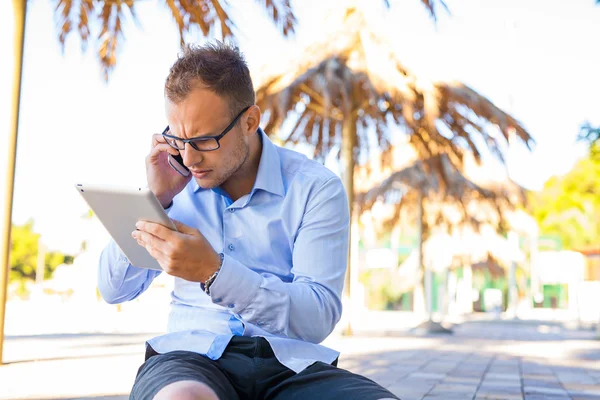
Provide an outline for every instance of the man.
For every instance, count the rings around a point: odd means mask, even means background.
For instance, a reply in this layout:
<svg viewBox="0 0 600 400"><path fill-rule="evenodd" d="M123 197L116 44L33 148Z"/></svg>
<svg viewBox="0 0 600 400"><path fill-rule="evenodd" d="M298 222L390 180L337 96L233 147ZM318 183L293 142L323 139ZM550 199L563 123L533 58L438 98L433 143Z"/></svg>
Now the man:
<svg viewBox="0 0 600 400"><path fill-rule="evenodd" d="M349 225L347 197L339 179L322 165L296 152L275 146L259 127L261 112L255 104L255 94L247 65L237 48L219 43L200 47L188 47L172 67L165 85L166 113L170 129L152 138L152 149L146 160L148 185L176 224L177 233L154 223L138 223L133 235L175 280L167 334L148 340L145 363L139 369L131 394L131 399L375 399L396 398L388 391L368 379L336 367L338 353L318 344L329 335L340 318L342 308L340 299L347 260ZM145 291L160 272L132 266L112 241L100 256L99 289L106 302L117 303L133 299ZM192 174L186 178L169 166L168 156L179 155Z"/></svg>

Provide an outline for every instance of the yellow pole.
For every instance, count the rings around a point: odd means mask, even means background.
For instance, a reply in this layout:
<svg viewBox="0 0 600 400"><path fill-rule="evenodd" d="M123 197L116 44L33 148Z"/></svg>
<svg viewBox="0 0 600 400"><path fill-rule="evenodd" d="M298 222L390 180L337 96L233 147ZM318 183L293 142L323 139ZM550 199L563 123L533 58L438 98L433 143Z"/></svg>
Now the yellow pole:
<svg viewBox="0 0 600 400"><path fill-rule="evenodd" d="M13 0L14 26L14 56L13 61L14 65L11 116L7 150L8 154L7 167L7 175L5 191L5 205L2 216L3 228L3 236L0 242L0 261L1 265L0 272L0 364L4 363L3 362L4 327L8 279L10 264L9 260L11 240L10 241L15 169L17 140L22 69L24 37L26 13L26 0Z"/></svg>
<svg viewBox="0 0 600 400"><path fill-rule="evenodd" d="M357 126L357 119L354 113L354 107L350 107L351 112L349 116L345 116L342 129L342 155L341 159L342 165L342 181L347 193L347 197L349 202L351 231L351 235L357 233L355 228L353 233L354 218L357 218L354 208L354 169L355 165L354 152L356 146ZM352 265L356 258L353 253L352 244L354 238L350 236L348 260L343 295L347 300L348 309L346 311L347 314L346 325L341 332L345 335L350 336L354 334L353 329L353 316L355 312L353 305L356 303L352 300L352 295L357 288L353 286L355 280L353 275L352 268L357 268L357 265Z"/></svg>

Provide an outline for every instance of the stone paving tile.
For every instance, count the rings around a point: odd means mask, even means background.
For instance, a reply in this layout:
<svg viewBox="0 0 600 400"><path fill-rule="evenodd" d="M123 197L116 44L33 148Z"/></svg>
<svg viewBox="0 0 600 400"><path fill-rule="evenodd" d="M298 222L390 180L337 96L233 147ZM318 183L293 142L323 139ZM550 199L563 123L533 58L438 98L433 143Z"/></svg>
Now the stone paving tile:
<svg viewBox="0 0 600 400"><path fill-rule="evenodd" d="M426 395L423 399L434 399L455 400L472 400L474 395L470 394L471 395L458 394L452 393L454 394L442 393L431 393Z"/></svg>
<svg viewBox="0 0 600 400"><path fill-rule="evenodd" d="M450 362L438 360L430 362L427 367L430 368L435 368L452 369L456 368L459 364L458 362Z"/></svg>
<svg viewBox="0 0 600 400"><path fill-rule="evenodd" d="M552 382L556 382L557 380L556 376L552 374L523 374L522 377L525 380L529 379L530 380L545 381Z"/></svg>
<svg viewBox="0 0 600 400"><path fill-rule="evenodd" d="M414 372L410 374L409 373L408 378L411 379L429 380L438 381L443 379L448 375L440 373L418 372Z"/></svg>
<svg viewBox="0 0 600 400"><path fill-rule="evenodd" d="M574 384L568 383L563 385L566 390L571 394L576 393L580 395L593 395L600 396L600 386L596 385L582 384Z"/></svg>
<svg viewBox="0 0 600 400"><path fill-rule="evenodd" d="M129 399L129 395L122 395L118 396L103 396L96 400L127 400ZM90 400L87 398L73 398L69 400Z"/></svg>
<svg viewBox="0 0 600 400"><path fill-rule="evenodd" d="M522 396L522 392L519 390L505 390L501 388L481 388L476 392L476 396L481 396L502 397L504 396L509 397Z"/></svg>
<svg viewBox="0 0 600 400"><path fill-rule="evenodd" d="M433 387L433 385L422 385L418 386L412 385L405 385L397 383L387 388L387 389L402 400L405 400L409 398L416 398L420 399L428 393Z"/></svg>
<svg viewBox="0 0 600 400"><path fill-rule="evenodd" d="M446 377L443 381L443 383L448 383L467 384L478 384L482 380L479 378L461 377L451 376L451 375Z"/></svg>
<svg viewBox="0 0 600 400"><path fill-rule="evenodd" d="M535 394L526 394L524 399L527 400L572 400L571 397L559 396L554 396Z"/></svg>
<svg viewBox="0 0 600 400"><path fill-rule="evenodd" d="M522 388L519 386L498 386L494 385L482 384L479 389L478 394L479 392L506 393L512 393L510 394L518 393L522 393Z"/></svg>
<svg viewBox="0 0 600 400"><path fill-rule="evenodd" d="M564 384L565 383L588 384L594 384L596 380L584 373L579 373L581 374L557 374L557 376L558 380Z"/></svg>
<svg viewBox="0 0 600 400"><path fill-rule="evenodd" d="M487 375L486 373L486 378L498 379L507 380L520 380L520 376L518 372L512 373L493 373L488 371Z"/></svg>
<svg viewBox="0 0 600 400"><path fill-rule="evenodd" d="M416 395L402 395L394 393L396 396L400 397L401 400L422 400L422 399L424 395L420 394Z"/></svg>
<svg viewBox="0 0 600 400"><path fill-rule="evenodd" d="M542 387L557 388L561 388L564 386L559 382L555 382L547 380L541 380L525 379L523 380L524 386L533 387Z"/></svg>
<svg viewBox="0 0 600 400"><path fill-rule="evenodd" d="M570 398L573 400L592 400L592 399L596 400L600 399L600 396L598 395L579 394L577 393L569 393Z"/></svg>
<svg viewBox="0 0 600 400"><path fill-rule="evenodd" d="M394 383L394 384L389 387L405 388L410 390L423 391L429 391L434 387L435 383L430 383L425 381L419 380L408 379L404 379Z"/></svg>
<svg viewBox="0 0 600 400"><path fill-rule="evenodd" d="M519 389L522 385L520 380L507 380L495 379L489 378L486 376L482 383L482 385L494 386L499 387L519 387Z"/></svg>
<svg viewBox="0 0 600 400"><path fill-rule="evenodd" d="M483 366L479 368L466 368L461 366L456 369L449 374L459 376L473 375L478 376L483 376L484 372L485 372L486 368Z"/></svg>
<svg viewBox="0 0 600 400"><path fill-rule="evenodd" d="M434 386L433 391L436 392L459 393L468 393L475 394L478 387L477 385L452 384L447 383L442 383Z"/></svg>
<svg viewBox="0 0 600 400"><path fill-rule="evenodd" d="M524 389L525 394L539 394L559 396L567 396L568 398L568 394L566 390L562 388L537 387L533 386L525 386Z"/></svg>
<svg viewBox="0 0 600 400"><path fill-rule="evenodd" d="M550 376L554 377L555 375L551 369L547 369L543 370L541 369L529 370L522 368L522 372L521 372L523 376Z"/></svg>
<svg viewBox="0 0 600 400"><path fill-rule="evenodd" d="M488 395L484 394L480 394L478 393L475 398L477 400L523 400L523 396L520 394L504 394L498 395L490 394Z"/></svg>

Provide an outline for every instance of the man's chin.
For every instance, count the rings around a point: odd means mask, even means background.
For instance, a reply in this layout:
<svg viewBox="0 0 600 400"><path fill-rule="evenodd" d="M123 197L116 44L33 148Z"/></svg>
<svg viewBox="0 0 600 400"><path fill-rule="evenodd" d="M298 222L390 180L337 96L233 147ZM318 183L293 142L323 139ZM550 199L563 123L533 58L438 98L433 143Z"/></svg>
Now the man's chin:
<svg viewBox="0 0 600 400"><path fill-rule="evenodd" d="M213 179L199 178L194 178L199 187L203 189L212 189L216 188L222 184L218 181Z"/></svg>

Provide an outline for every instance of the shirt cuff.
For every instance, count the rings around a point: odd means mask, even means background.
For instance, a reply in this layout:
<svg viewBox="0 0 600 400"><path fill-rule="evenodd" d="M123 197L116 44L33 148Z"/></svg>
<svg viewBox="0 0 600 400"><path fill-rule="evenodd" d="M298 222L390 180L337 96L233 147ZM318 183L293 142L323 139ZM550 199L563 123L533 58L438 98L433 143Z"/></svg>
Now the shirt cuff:
<svg viewBox="0 0 600 400"><path fill-rule="evenodd" d="M210 295L213 302L228 308L234 312L239 313L247 307L255 297L260 287L262 280L262 276L239 262L228 255L224 255L223 263L219 272L215 280L210 287Z"/></svg>

